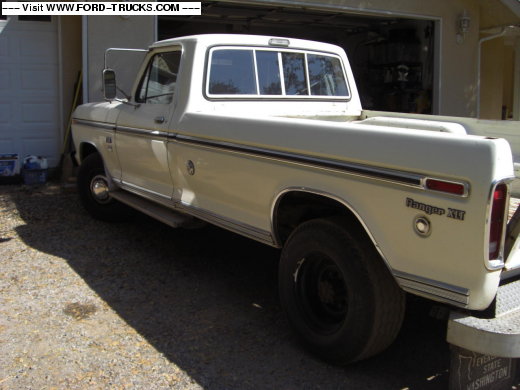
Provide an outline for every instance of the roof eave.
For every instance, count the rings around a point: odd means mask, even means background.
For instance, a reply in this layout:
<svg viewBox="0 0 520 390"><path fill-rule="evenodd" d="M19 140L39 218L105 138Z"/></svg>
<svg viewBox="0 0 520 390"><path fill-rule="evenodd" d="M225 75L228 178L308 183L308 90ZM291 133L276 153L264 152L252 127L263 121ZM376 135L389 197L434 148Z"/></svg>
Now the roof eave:
<svg viewBox="0 0 520 390"><path fill-rule="evenodd" d="M501 2L511 10L516 16L520 18L520 0L501 0Z"/></svg>

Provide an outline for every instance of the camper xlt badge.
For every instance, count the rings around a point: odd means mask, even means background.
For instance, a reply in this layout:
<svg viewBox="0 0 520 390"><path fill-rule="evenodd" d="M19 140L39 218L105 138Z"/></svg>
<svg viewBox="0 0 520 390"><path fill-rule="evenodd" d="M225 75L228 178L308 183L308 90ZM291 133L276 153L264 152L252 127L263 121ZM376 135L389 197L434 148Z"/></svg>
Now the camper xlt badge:
<svg viewBox="0 0 520 390"><path fill-rule="evenodd" d="M426 204L418 202L410 198L406 198L406 205L407 207L419 210L429 215L433 214L442 216L446 214L446 209ZM447 217L450 218L462 221L464 220L466 212L461 210L456 209L448 208Z"/></svg>

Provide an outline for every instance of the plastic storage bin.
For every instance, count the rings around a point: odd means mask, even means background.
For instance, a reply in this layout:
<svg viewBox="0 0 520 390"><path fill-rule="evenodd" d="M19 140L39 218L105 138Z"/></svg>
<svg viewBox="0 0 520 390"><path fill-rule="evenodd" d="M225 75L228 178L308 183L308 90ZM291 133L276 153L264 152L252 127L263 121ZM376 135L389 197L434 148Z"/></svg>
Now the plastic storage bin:
<svg viewBox="0 0 520 390"><path fill-rule="evenodd" d="M0 177L9 177L13 176L18 173L18 154L0 154Z"/></svg>
<svg viewBox="0 0 520 390"><path fill-rule="evenodd" d="M29 185L34 185L45 184L47 180L47 169L43 169L25 170L24 168L23 175L24 184Z"/></svg>
<svg viewBox="0 0 520 390"><path fill-rule="evenodd" d="M24 160L22 175L23 176L24 184L29 185L36 185L45 184L47 180L48 169L47 162L45 158L38 156L27 156Z"/></svg>

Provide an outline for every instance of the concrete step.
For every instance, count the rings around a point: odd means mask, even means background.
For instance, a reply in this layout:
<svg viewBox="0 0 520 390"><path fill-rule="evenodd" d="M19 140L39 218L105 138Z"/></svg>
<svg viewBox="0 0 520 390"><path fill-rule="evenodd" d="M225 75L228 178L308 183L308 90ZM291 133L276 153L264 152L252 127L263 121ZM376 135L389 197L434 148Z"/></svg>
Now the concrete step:
<svg viewBox="0 0 520 390"><path fill-rule="evenodd" d="M520 358L520 281L516 281L500 286L497 292L495 318L478 318L462 312L452 311L448 322L447 341L452 344L465 349L487 355L509 358Z"/></svg>

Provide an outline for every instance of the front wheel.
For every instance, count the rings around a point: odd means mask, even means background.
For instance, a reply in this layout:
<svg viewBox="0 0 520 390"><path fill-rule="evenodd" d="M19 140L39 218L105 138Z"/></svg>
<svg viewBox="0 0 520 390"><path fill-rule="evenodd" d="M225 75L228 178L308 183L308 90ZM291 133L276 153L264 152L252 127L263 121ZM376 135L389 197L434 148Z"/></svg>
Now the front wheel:
<svg viewBox="0 0 520 390"><path fill-rule="evenodd" d="M392 343L400 328L404 314L405 301L403 292L397 285L387 268L366 235L355 228L347 229L341 219L316 219L304 223L295 229L284 246L281 257L279 273L279 287L281 303L287 315L290 324L309 350L323 359L335 364L345 364L370 357L382 351Z"/></svg>
<svg viewBox="0 0 520 390"><path fill-rule="evenodd" d="M128 213L128 209L126 206L112 198L109 193L109 180L105 172L103 161L101 155L97 153L94 153L89 155L83 160L78 172L77 182L80 199L83 206L94 218L101 220L113 222L124 220Z"/></svg>

